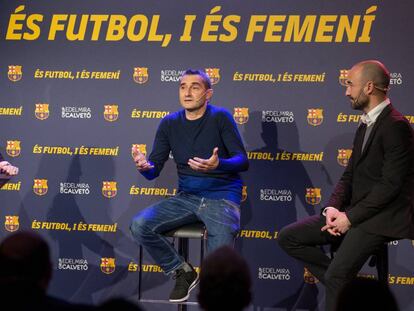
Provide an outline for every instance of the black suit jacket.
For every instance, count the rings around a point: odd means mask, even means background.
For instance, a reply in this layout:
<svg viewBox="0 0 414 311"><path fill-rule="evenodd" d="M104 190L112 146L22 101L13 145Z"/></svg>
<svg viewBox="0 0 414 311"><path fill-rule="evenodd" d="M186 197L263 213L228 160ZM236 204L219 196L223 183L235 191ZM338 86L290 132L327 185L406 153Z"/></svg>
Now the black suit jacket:
<svg viewBox="0 0 414 311"><path fill-rule="evenodd" d="M346 169L336 187L329 201L327 206L332 206L346 213L353 227L357 226L368 232L394 238L414 238L414 132L407 119L390 105L386 106L377 119L367 141L363 151L361 151L365 130L365 125L360 126L355 135L352 155Z"/></svg>

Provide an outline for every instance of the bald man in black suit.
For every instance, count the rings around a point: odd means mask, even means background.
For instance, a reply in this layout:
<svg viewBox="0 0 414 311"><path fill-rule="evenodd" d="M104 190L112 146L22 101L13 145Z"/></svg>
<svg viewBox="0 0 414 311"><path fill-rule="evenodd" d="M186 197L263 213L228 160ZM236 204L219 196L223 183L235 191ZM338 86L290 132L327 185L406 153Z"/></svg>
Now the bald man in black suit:
<svg viewBox="0 0 414 311"><path fill-rule="evenodd" d="M387 95L389 87L389 72L380 61L371 60L358 63L351 68L343 84L346 88L346 95L351 101L352 108L363 112L362 121L356 132L350 161L321 215L312 216L283 228L279 235L279 245L291 256L303 262L308 269L326 286L326 310L334 310L336 298L340 289L356 275L372 253L385 243L392 240L407 238L414 239L414 138L413 130L406 118L393 107ZM318 246L339 242L341 243L332 261Z"/></svg>

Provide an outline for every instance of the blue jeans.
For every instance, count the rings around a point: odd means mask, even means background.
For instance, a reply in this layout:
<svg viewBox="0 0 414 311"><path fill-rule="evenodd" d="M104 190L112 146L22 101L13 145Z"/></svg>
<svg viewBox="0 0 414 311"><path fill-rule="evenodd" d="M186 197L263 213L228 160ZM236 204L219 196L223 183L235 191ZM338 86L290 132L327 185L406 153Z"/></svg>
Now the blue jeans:
<svg viewBox="0 0 414 311"><path fill-rule="evenodd" d="M161 234L186 224L202 221L205 225L208 233L207 242L207 253L223 245L233 245L234 239L238 232L240 227L240 210L238 205L234 202L222 199L220 200L213 200L182 192L179 192L176 196L168 198L153 205L143 210L134 217L130 228L135 240L144 247L144 248L164 271L167 275L183 265L184 261L166 237Z"/></svg>

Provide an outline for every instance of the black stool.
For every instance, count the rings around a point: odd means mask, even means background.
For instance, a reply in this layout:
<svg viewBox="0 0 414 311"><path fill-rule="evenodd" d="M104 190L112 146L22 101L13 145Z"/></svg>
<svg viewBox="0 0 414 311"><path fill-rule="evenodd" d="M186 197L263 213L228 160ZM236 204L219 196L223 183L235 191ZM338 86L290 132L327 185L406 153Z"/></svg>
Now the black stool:
<svg viewBox="0 0 414 311"><path fill-rule="evenodd" d="M200 254L200 267L202 261L204 257L205 247L205 243L207 239L207 231L204 223L200 222L196 222L182 226L170 231L163 233L164 236L173 238L173 244L177 238L178 242L178 253L183 257L185 261L188 261L189 251L189 239L201 239ZM169 303L169 301L165 300L143 299L141 291L142 289L142 272L143 250L142 246L140 244L139 249L139 258L138 269L139 267L138 276L139 280L138 289L138 300L141 302L152 302ZM198 302L183 302L178 304L178 310L182 311L186 311L186 305L196 305Z"/></svg>

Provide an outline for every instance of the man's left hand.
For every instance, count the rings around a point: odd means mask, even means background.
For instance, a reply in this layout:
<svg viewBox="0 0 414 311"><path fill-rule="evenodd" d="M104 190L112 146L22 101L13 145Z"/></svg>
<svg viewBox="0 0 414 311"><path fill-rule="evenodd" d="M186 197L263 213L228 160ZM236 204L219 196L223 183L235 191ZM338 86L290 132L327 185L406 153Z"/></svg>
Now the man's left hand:
<svg viewBox="0 0 414 311"><path fill-rule="evenodd" d="M189 159L188 164L192 169L196 171L205 172L213 170L217 168L219 164L218 152L218 148L216 147L215 147L212 154L210 158L206 159L195 157L191 159Z"/></svg>
<svg viewBox="0 0 414 311"><path fill-rule="evenodd" d="M340 211L334 207L330 206L325 209L326 224L321 229L321 231L326 231L330 234L334 236L339 236L342 234L334 228L334 222L339 214L340 214Z"/></svg>
<svg viewBox="0 0 414 311"><path fill-rule="evenodd" d="M18 174L19 169L16 167L10 164L9 162L5 161L1 161L0 164L0 172L5 174L9 176L14 176Z"/></svg>
<svg viewBox="0 0 414 311"><path fill-rule="evenodd" d="M337 215L337 216L333 223L333 228L334 226L335 230L343 234L347 232L351 226L351 224L345 212L339 212Z"/></svg>

